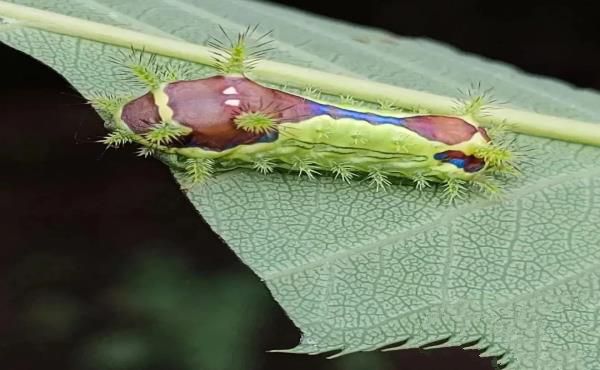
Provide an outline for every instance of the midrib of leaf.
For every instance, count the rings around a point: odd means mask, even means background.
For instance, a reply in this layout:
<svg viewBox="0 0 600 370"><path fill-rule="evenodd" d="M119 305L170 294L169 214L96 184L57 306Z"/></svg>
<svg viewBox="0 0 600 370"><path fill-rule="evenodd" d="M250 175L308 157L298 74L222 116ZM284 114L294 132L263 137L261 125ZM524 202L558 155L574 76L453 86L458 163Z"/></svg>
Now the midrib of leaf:
<svg viewBox="0 0 600 370"><path fill-rule="evenodd" d="M412 229L398 233L392 234L383 239L377 241L373 243L335 253L312 261L283 270L265 274L261 277L266 280L272 280L317 267L342 258L362 253L370 250L374 250L405 239L411 236L426 232L442 226L449 226L457 216L467 217L473 213L480 211L488 207L499 205L504 202L512 202L520 199L526 196L555 186L585 179L590 179L600 175L600 169L592 171L589 168L572 173L559 175L549 178L543 178L539 181L530 185L516 190L505 196L502 201L496 201L484 200L472 202L457 208L449 208L437 218Z"/></svg>
<svg viewBox="0 0 600 370"><path fill-rule="evenodd" d="M135 25L152 33L184 42L184 40L159 28L137 20L122 12L93 0L74 0L91 9L99 9L118 21L122 19L127 21L128 24ZM163 2L170 5L174 8L182 10L183 12L193 14L199 17L210 19L212 23L216 23L225 28L237 29L240 32L245 30L247 26L234 22L215 13L206 11L198 6L181 2L177 0L163 0ZM278 49L285 50L296 56L315 61L321 65L326 65L329 69L345 75L359 77L360 75L337 65L315 55L294 47L284 42L278 40L274 40L274 45Z"/></svg>
<svg viewBox="0 0 600 370"><path fill-rule="evenodd" d="M149 52L207 65L213 65L212 50L206 47L170 38L159 37L117 27L5 2L0 2L0 15L18 22L24 26L67 35L89 39L114 45L144 49ZM452 98L360 79L338 75L273 61L263 60L255 68L249 76L262 81L302 88L307 87L317 88L327 93L353 96L359 99L372 102L382 101L391 101L404 108L420 107L437 114L453 114L457 102ZM538 136L595 145L600 145L600 124L541 114L503 107L494 107L484 114L475 117L480 123L491 125L501 122L507 123L511 129L517 132Z"/></svg>
<svg viewBox="0 0 600 370"><path fill-rule="evenodd" d="M363 52L364 57L379 61L387 60L418 74L451 88L460 87L462 82L440 74L435 70L424 65L415 63L410 60L398 58L396 54L389 52L390 48L383 50L371 48L361 43L352 42L349 38L343 37L341 33L333 32L321 33L317 29L304 27L294 18L286 19L286 24L296 26L304 32L312 34L315 39L331 40L331 43L344 44L347 48L358 49ZM450 65L458 64L464 69L477 72L484 75L487 83L491 83L490 79L502 79L503 83L545 98L560 106L571 107L577 111L593 116L597 113L577 105L571 96L568 100L563 96L559 97L549 93L543 89L536 89L520 79L508 79L503 75L483 69L477 64L466 64L464 58L460 58L456 53L450 54L445 56L454 56L453 60L446 62ZM277 20L282 15L277 13L277 6L265 6L261 3L251 2L236 2L234 6L243 7L245 12L254 12L262 19L266 17ZM418 47L419 51L429 55L433 59L440 58L429 48L420 47L410 42L406 47L406 54ZM233 4L231 0L218 0Z"/></svg>

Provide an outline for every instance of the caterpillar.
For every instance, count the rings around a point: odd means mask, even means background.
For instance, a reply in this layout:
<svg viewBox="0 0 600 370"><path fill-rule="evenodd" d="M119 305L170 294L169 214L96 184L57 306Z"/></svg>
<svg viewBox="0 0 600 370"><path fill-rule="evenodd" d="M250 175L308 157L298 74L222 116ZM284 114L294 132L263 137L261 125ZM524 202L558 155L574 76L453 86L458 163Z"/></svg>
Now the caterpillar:
<svg viewBox="0 0 600 370"><path fill-rule="evenodd" d="M383 103L377 108L358 106L352 97L344 97L340 103L332 104L308 89L309 96L265 86L248 78L245 73L268 51L267 33L249 42L257 29L249 28L232 39L223 31L228 42L212 39L208 44L215 49L215 66L219 73L211 77L196 79L183 79L181 71L171 65L159 65L153 55L145 59L144 54L133 49L126 62L120 61L149 89L145 94L133 98L97 97L91 102L109 119L112 132L100 141L113 148L129 143L141 144L139 156L154 155L165 161L191 185L200 183L221 172L244 167L268 174L277 170L292 171L309 179L319 175L330 175L345 182L366 181L378 191L391 187L393 179L408 180L420 190L437 183L443 187L443 193L450 201L463 197L467 189L473 188L489 195L497 194L500 188L492 178L498 174L516 172L515 156L505 141L494 136L472 119L469 110L454 116L392 110L392 105ZM471 104L482 104L481 98L476 98Z"/></svg>

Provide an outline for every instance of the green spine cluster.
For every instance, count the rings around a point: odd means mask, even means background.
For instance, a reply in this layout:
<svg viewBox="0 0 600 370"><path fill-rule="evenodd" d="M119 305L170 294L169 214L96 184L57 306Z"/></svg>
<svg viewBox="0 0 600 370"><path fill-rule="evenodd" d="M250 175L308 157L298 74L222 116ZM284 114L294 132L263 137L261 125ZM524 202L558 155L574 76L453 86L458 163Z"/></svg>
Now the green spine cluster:
<svg viewBox="0 0 600 370"><path fill-rule="evenodd" d="M223 39L216 37L212 37L207 44L213 48L214 66L220 74L244 74L250 70L272 49L270 45L273 41L268 39L272 32L270 31L257 36L258 24L252 27L248 27L234 37L230 36L223 28L219 26Z"/></svg>

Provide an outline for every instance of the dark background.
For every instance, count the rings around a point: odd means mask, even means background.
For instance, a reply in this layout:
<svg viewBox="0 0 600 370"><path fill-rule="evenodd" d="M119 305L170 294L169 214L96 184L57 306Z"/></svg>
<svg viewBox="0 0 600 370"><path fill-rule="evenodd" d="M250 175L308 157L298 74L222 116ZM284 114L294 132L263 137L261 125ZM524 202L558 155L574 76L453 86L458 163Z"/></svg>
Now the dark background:
<svg viewBox="0 0 600 370"><path fill-rule="evenodd" d="M330 361L323 357L266 353L268 349L293 347L299 339L299 333L256 276L211 231L182 194L165 167L154 160L137 158L131 149L108 151L95 142L105 134L101 120L90 106L55 72L22 54L2 45L0 49L3 75L0 96L2 127L0 138L0 235L0 367L12 370L47 369L172 369L179 370L246 369L391 369L492 370L493 360L478 358L478 351L457 349L356 354ZM530 72L561 78L579 86L600 89L600 28L595 7L584 4L519 3L516 7L497 2L388 1L374 0L360 4L332 1L287 1L292 5L321 14L388 29L401 35L430 37L474 53L508 62Z"/></svg>

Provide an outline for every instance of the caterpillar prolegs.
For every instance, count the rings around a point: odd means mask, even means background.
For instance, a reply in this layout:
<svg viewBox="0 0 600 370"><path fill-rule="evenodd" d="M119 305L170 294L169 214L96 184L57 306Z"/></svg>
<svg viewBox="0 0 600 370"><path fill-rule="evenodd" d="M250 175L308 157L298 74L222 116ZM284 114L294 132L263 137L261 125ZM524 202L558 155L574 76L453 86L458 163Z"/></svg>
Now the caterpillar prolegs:
<svg viewBox="0 0 600 370"><path fill-rule="evenodd" d="M251 80L244 74L265 51L264 35L258 38L254 48L246 44L256 28L247 30L225 44L215 40L209 44L216 49L216 66L221 74L201 79L182 79L172 66L160 66L151 58L146 60L136 52L127 64L135 76L150 88L143 96L127 100L101 98L95 101L97 107L110 113L114 130L102 141L111 147L133 142L141 144L140 156L155 155L169 163L188 183L199 183L220 172L238 168L250 168L266 174L279 170L293 171L310 179L317 175L330 175L348 183L366 180L377 190L383 190L392 185L392 179L409 179L419 190L439 182L450 200L461 197L469 186L493 196L499 189L491 177L498 173L511 173L515 171L514 156L505 141L494 137L472 119L468 110L461 115L452 116L396 111L384 104L379 108L357 107L348 97L340 104L333 104L317 97L309 97L268 87Z"/></svg>

